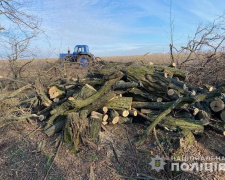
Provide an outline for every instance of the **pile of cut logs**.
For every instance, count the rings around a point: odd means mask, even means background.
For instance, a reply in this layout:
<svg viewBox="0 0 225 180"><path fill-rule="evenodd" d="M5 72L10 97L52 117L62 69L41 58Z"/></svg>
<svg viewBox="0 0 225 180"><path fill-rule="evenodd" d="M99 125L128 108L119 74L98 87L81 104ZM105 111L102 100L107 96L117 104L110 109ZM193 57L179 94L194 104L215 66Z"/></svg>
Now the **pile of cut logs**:
<svg viewBox="0 0 225 180"><path fill-rule="evenodd" d="M135 144L140 146L146 139L154 128L158 127L165 130L176 131L187 130L194 134L202 134L206 128L210 129L224 135L225 112L224 107L225 98L223 95L224 91L224 87L217 88L207 85L200 87L193 87L185 82L187 75L186 71L165 66L151 65L134 65L134 63L126 63L102 62L101 66L90 68L86 77L82 79L78 77L60 79L49 85L48 89L44 88L39 80L35 81L36 97L33 107L40 120L45 122L44 132L49 136L53 136L56 133L63 132L63 136L64 142L70 144L73 152L77 152L81 143L97 141L99 132L103 126L113 124L140 122L145 122L149 125L143 134Z"/></svg>

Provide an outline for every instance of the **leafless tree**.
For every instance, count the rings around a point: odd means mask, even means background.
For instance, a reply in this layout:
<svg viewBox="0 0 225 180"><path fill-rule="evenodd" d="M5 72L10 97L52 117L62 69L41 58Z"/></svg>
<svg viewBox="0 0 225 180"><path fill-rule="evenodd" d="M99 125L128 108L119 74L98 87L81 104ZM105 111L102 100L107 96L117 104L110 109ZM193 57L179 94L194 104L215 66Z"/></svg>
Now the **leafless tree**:
<svg viewBox="0 0 225 180"><path fill-rule="evenodd" d="M10 72L13 76L13 78L21 78L21 74L25 69L26 65L32 62L32 60L27 62L18 63L18 59L26 58L35 57L34 54L30 48L33 39L38 36L39 33L42 32L40 28L40 19L36 15L29 13L28 9L31 5L29 1L21 0L0 0L0 16L2 24L0 26L0 41L1 53L2 59L7 59L9 63Z"/></svg>
<svg viewBox="0 0 225 180"><path fill-rule="evenodd" d="M189 38L186 46L182 46L178 51L177 60L180 68L188 67L190 66L189 70L196 75L195 79L201 83L202 73L206 79L210 79L214 78L214 82L217 82L220 75L217 73L224 68L224 60L225 54L223 50L225 38L225 16L221 15L210 23L204 24L199 24L193 36Z"/></svg>
<svg viewBox="0 0 225 180"><path fill-rule="evenodd" d="M13 24L14 28L19 28L22 32L27 33L28 30L38 30L40 26L40 20L34 15L26 12L28 11L24 10L30 6L30 2L29 1L21 0L0 0L0 15L3 22L10 22ZM6 24L2 24L0 30L5 30L9 27L5 27L6 25Z"/></svg>
<svg viewBox="0 0 225 180"><path fill-rule="evenodd" d="M169 9L169 13L168 11L169 17L169 31L166 31L168 35L170 42L169 46L170 52L170 65L171 67L175 67L176 66L176 62L174 57L173 50L175 48L174 45L174 20L172 8L173 8L173 0L169 0L169 3L168 3L163 0L162 0L163 4L165 4Z"/></svg>

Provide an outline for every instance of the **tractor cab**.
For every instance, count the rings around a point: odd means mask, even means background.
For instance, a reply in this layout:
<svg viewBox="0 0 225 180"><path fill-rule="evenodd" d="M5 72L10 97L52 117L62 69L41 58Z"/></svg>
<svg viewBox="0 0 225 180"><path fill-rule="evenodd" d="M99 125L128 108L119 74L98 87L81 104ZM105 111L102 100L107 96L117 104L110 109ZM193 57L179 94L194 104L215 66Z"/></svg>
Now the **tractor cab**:
<svg viewBox="0 0 225 180"><path fill-rule="evenodd" d="M87 53L89 53L89 49L87 45L76 45L74 49L74 54Z"/></svg>

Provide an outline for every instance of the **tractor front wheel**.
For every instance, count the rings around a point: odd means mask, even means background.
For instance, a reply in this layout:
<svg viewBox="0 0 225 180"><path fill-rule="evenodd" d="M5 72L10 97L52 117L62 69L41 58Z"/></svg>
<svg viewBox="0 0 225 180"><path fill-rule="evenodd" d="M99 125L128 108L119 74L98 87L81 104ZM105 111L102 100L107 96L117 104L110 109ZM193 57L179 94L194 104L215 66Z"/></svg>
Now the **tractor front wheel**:
<svg viewBox="0 0 225 180"><path fill-rule="evenodd" d="M77 58L77 62L80 63L81 68L86 68L88 65L89 64L91 63L91 57L90 57L86 55L81 55Z"/></svg>

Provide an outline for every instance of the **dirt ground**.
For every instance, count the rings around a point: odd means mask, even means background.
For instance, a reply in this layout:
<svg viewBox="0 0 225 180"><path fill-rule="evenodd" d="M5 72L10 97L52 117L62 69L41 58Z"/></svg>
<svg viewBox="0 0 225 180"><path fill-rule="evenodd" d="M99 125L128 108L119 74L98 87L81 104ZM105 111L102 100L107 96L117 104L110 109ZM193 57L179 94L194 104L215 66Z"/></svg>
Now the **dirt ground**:
<svg viewBox="0 0 225 180"><path fill-rule="evenodd" d="M153 134L151 134L147 142L140 147L135 147L134 144L138 139L147 126L141 123L124 124L116 125L107 125L102 129L99 142L95 144L91 143L86 143L82 146L77 154L73 154L64 143L58 143L62 135L59 133L50 138L44 133L41 128L43 124L35 120L29 120L19 123L15 123L0 127L0 179L9 180L16 179L37 180L41 179L50 180L83 180L87 179L94 180L117 180L128 179L132 180L141 179L145 180L149 179L169 179L180 180L185 179L189 180L196 179L209 180L213 179L218 180L223 180L225 175L224 171L219 172L217 171L213 172L205 171L200 172L196 171L171 171L170 166L172 162L170 159L174 152L174 147L170 145L172 141L177 141L178 137L176 132L156 130L159 141L165 152L164 154L160 149ZM196 140L192 146L181 150L178 156L195 157L218 157L222 159L225 155L225 137L208 130L206 130L202 136L195 136ZM167 163L160 172L153 170L150 164L151 160L157 156L162 157L166 154L165 162ZM72 74L66 74L70 76L78 75L81 76L86 74L88 70L77 70ZM208 162L218 163L225 162L217 160ZM197 163L204 163L204 160L198 160ZM188 164L197 161L187 161Z"/></svg>
<svg viewBox="0 0 225 180"><path fill-rule="evenodd" d="M40 129L40 123L32 120L16 124L10 124L0 128L0 179L8 180L17 179L53 179L59 180L63 179L72 180L78 180L93 179L93 175L97 180L142 179L148 179L149 177L163 179L224 179L224 172L184 172L180 171L176 172L171 172L169 166L170 162L165 166L165 170L158 172L151 170L150 162L152 157L158 156L162 157L163 155L156 144L153 134L150 136L148 141L141 147L136 148L133 144L137 139L141 132L145 129L144 125L138 123L108 126L100 133L101 141L94 146L87 145L80 148L79 153L74 154L69 151L65 144L61 144L58 149L56 146L61 134L57 134L51 138L47 137ZM193 146L181 153L187 157L200 157L204 156L215 157L221 157L225 155L224 147L225 143L225 138L210 131L206 131L202 137L197 137ZM157 129L159 140L167 153L168 144L163 144L166 137L170 139L176 135L171 132L164 133ZM140 179L141 173L147 176ZM38 147L42 144L42 148ZM57 156L55 156L57 151Z"/></svg>

